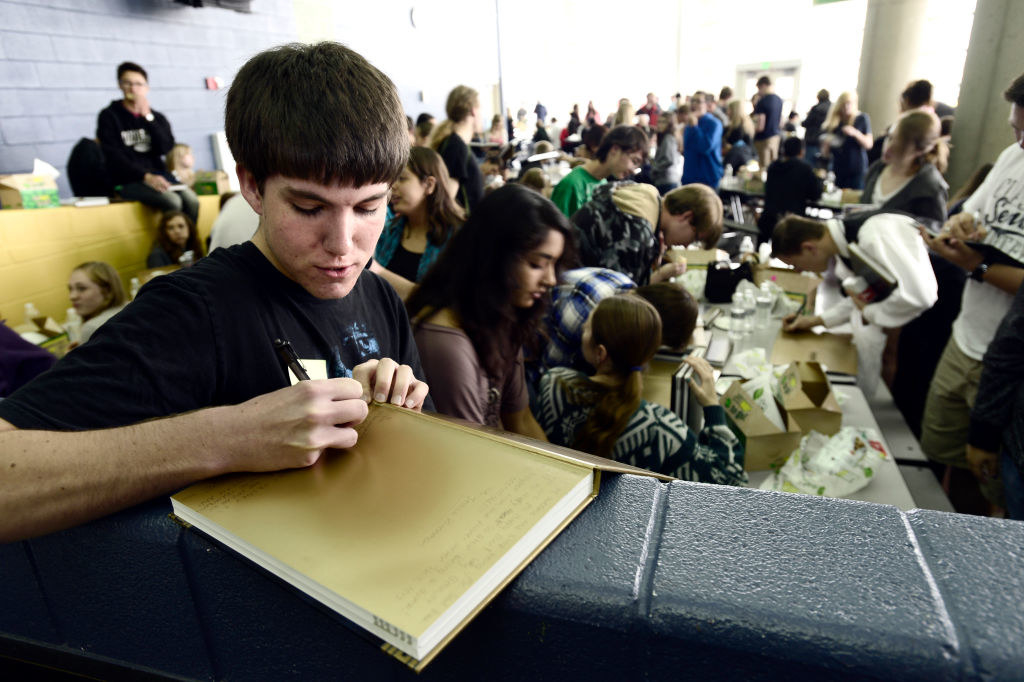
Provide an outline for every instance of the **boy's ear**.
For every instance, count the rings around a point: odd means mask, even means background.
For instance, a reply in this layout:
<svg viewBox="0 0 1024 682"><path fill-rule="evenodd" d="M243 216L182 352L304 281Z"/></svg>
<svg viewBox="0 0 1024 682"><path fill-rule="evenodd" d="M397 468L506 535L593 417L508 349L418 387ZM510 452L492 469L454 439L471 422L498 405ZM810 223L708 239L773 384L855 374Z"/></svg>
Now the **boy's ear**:
<svg viewBox="0 0 1024 682"><path fill-rule="evenodd" d="M800 246L800 253L810 255L816 255L819 248L819 244L817 240L807 240L802 242Z"/></svg>
<svg viewBox="0 0 1024 682"><path fill-rule="evenodd" d="M597 344L595 350L595 359L597 360L597 364L600 365L604 363L609 357L607 349L605 345L601 344Z"/></svg>
<svg viewBox="0 0 1024 682"><path fill-rule="evenodd" d="M262 196L258 188L258 184L253 174L240 163L236 163L236 173L239 180L241 193L249 204L258 215L262 215Z"/></svg>

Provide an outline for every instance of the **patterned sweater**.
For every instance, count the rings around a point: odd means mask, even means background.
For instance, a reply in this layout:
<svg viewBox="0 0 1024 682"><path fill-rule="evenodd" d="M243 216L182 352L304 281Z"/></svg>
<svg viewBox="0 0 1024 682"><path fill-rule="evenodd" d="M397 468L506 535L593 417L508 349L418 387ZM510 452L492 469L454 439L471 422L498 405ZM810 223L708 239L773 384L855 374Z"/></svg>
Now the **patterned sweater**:
<svg viewBox="0 0 1024 682"><path fill-rule="evenodd" d="M724 410L718 405L705 407L705 427L696 435L677 416L661 405L642 401L613 447L613 458L618 461L685 480L730 485L741 485L747 482L742 445L726 424ZM536 418L552 443L572 447L577 430L586 422L601 393L599 386L587 380L578 386L572 385L574 381L586 377L582 373L566 368L553 368L541 378L536 401Z"/></svg>

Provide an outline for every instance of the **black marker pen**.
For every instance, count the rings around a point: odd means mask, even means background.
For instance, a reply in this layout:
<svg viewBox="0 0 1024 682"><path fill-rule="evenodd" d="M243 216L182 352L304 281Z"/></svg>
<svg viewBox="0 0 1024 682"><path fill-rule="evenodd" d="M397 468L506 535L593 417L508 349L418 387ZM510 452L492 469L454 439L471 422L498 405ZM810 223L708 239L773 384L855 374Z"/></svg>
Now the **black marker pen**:
<svg viewBox="0 0 1024 682"><path fill-rule="evenodd" d="M311 380L300 361L291 345L288 341L280 339L276 339L273 343L276 352L285 364L299 380L304 381Z"/></svg>

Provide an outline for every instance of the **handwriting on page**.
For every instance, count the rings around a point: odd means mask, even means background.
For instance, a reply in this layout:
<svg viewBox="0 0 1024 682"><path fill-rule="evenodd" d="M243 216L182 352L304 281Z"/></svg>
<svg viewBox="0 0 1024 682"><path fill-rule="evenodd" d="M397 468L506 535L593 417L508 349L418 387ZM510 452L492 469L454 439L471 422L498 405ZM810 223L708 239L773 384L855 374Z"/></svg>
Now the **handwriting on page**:
<svg viewBox="0 0 1024 682"><path fill-rule="evenodd" d="M199 497L195 501L187 500L195 511L201 514L208 514L216 512L228 506L255 496L270 485L273 476L267 475L262 477L249 476L241 477L232 485L219 488L216 493L205 497Z"/></svg>
<svg viewBox="0 0 1024 682"><path fill-rule="evenodd" d="M537 493L538 481L531 477L511 477L502 484L483 488L475 495L461 499L451 508L450 513L419 541L421 547L432 546L440 560L424 569L415 585L410 584L395 596L407 611L421 612L429 620L435 619L489 567L509 550L551 506L551 497ZM448 531L456 526L464 528L458 536Z"/></svg>

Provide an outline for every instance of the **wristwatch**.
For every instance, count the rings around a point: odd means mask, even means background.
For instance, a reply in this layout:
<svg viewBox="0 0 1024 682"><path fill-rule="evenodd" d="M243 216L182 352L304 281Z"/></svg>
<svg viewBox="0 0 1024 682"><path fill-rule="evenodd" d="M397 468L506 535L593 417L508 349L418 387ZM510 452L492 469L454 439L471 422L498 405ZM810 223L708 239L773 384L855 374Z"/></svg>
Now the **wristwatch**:
<svg viewBox="0 0 1024 682"><path fill-rule="evenodd" d="M144 116L145 120L149 121L150 122L154 121L154 116L152 112L151 112L149 113L148 113Z"/></svg>
<svg viewBox="0 0 1024 682"><path fill-rule="evenodd" d="M984 277L987 272L989 268L989 263L984 261L976 267L970 274L970 278L976 281L980 282L984 282Z"/></svg>

